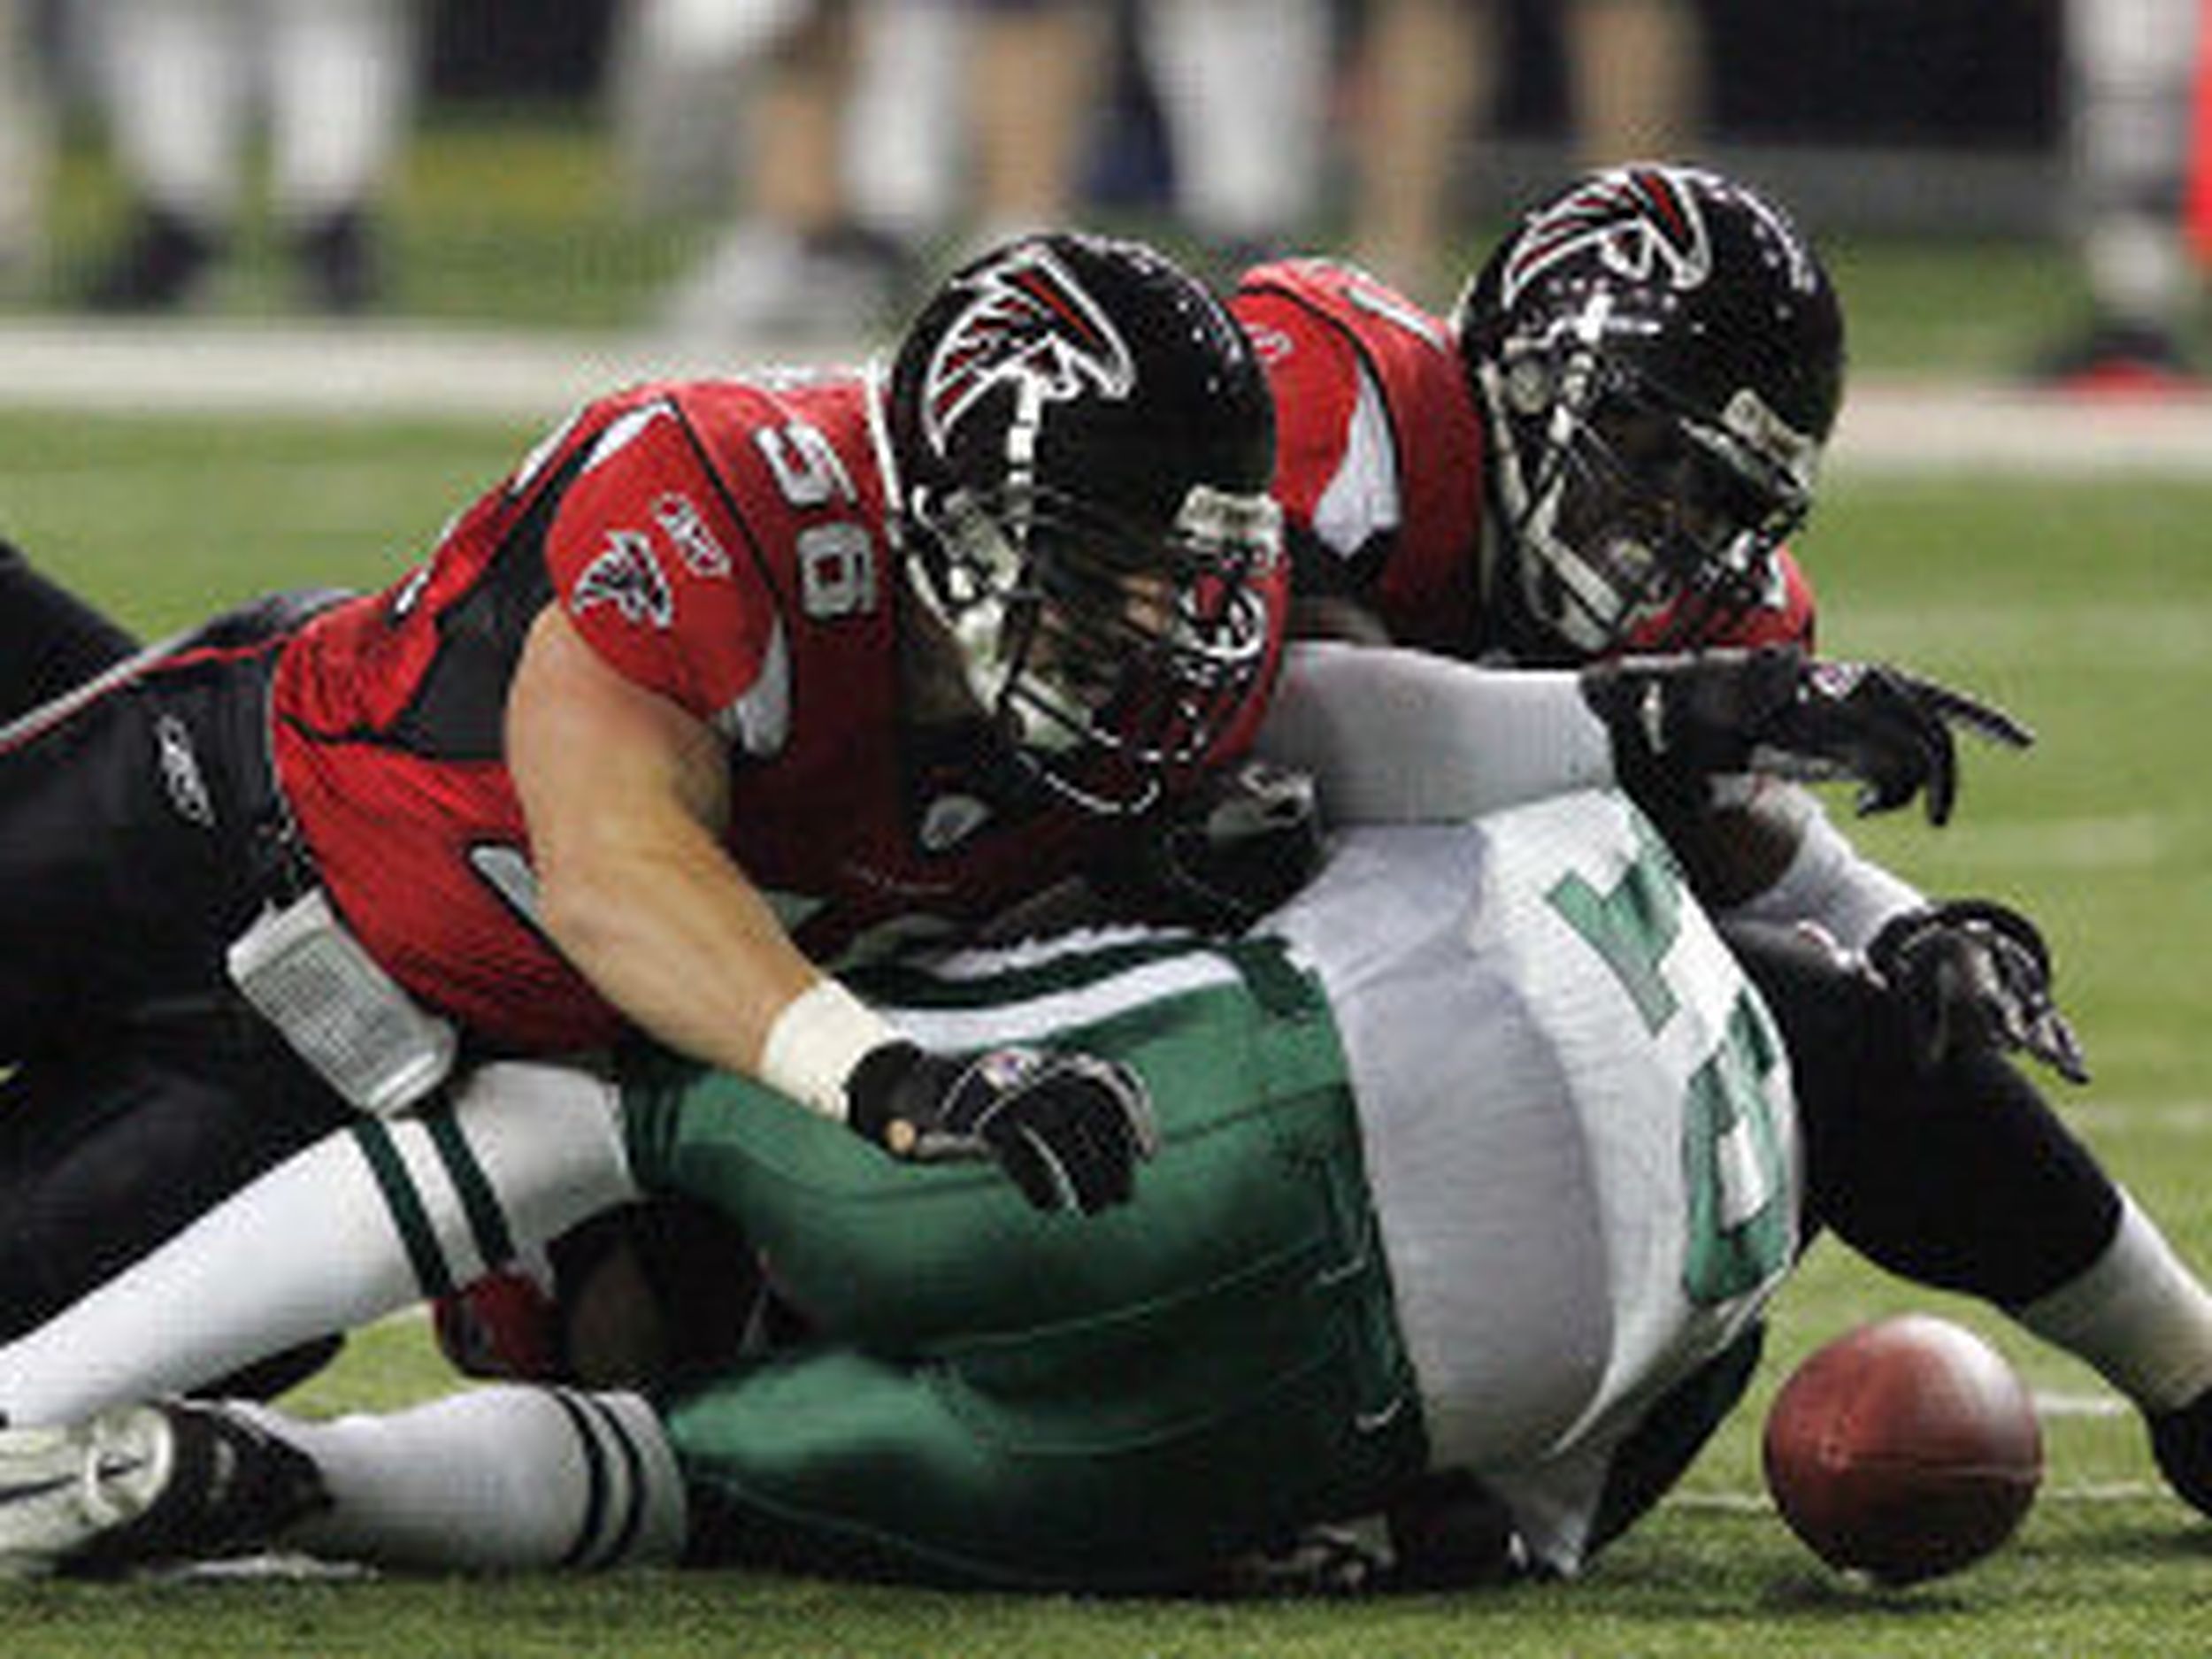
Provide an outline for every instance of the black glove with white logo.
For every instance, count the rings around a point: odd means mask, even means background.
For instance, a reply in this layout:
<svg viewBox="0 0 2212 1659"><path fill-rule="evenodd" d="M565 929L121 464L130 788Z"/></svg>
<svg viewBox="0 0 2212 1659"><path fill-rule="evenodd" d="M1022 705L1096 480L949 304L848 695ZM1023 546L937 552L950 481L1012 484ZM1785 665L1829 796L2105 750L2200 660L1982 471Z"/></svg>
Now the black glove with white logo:
<svg viewBox="0 0 2212 1659"><path fill-rule="evenodd" d="M2089 1079L2082 1047L2053 999L2051 956L2039 931L2027 918L2004 905L1985 901L1954 901L1912 910L1886 922L1866 949L1867 963L1898 1001L1912 1036L1916 1061L1932 1068L1955 1054L1980 1048L2026 1053L2078 1084Z"/></svg>
<svg viewBox="0 0 2212 1659"><path fill-rule="evenodd" d="M1861 813L1891 810L1920 795L1932 824L1947 822L1958 787L1955 727L2010 748L2028 747L2033 735L2000 709L1885 664L1823 661L1787 645L1620 659L1582 671L1583 695L1612 733L1616 776L1639 803L1669 818L1705 806L1712 777L1759 771L1805 781L1856 779Z"/></svg>
<svg viewBox="0 0 2212 1659"><path fill-rule="evenodd" d="M1136 1164L1156 1154L1160 1139L1149 1094L1141 1077L1125 1066L1087 1055L1008 1046L959 1058L933 1055L901 1040L876 1047L856 1064L847 1084L850 1127L900 1159L919 1163L994 1159L1038 1210L1094 1212L1127 1202L1133 1194Z"/></svg>

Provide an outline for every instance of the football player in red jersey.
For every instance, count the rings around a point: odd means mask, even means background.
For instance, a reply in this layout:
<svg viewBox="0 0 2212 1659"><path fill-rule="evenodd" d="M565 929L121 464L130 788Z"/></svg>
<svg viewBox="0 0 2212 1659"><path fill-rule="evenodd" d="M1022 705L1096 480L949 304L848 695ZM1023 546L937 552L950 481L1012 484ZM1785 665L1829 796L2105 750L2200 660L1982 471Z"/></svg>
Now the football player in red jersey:
<svg viewBox="0 0 2212 1659"><path fill-rule="evenodd" d="M1279 411L1277 481L1297 592L1293 630L1381 637L1471 660L1534 665L1580 663L1626 652L1814 642L1814 593L1786 541L1810 511L1818 462L1837 417L1844 375L1844 327L1836 292L1812 246L1778 204L1744 184L1698 168L1642 164L1586 174L1529 211L1468 283L1450 319L1439 318L1360 271L1324 260L1284 261L1248 271L1231 302L1265 365ZM1804 792L1769 778L1720 810L1677 816L1664 826L1709 902L1769 918L1815 918L1855 946L1920 895L1855 854Z"/></svg>
<svg viewBox="0 0 2212 1659"><path fill-rule="evenodd" d="M1731 481L1703 475L1694 457L1668 451L1665 436L1614 411L1599 434L1630 457L1660 469L1665 478L1648 500L1635 489L1635 470L1603 456L1574 463L1581 470L1545 473L1551 482L1520 485L1527 519L1539 532L1544 557L1561 566L1578 560L1591 574L1533 577L1499 607L1502 615L1524 600L1531 612L1550 616L1563 642L1524 652L1543 660L1575 655L1571 645L1591 640L1599 600L1636 578L1651 583L1616 610L1636 619L1629 645L1699 643L1716 638L1763 640L1761 633L1726 634L1700 620L1789 607L1745 602L1770 591L1769 585L1747 580L1788 513L1761 511L1749 541L1734 525ZM1890 981L1954 1027L1936 1032L1954 1051L1972 1056L1983 1036L2067 1064L2078 1063L2063 1024L2050 1006L2039 942L2016 931L2014 918L1985 910L1918 918L1878 956ZM1861 1187L1876 1212L1853 1217L1863 1226L1909 1240L1944 1235L1940 1208L1924 1208L1930 1183L1891 1184L1878 1169ZM2073 1145L2043 1117L2015 1101L2016 1112L1971 1116L1985 1088L1945 1122L1944 1132L1960 1131L1970 1160L1977 1156L1990 1122L2026 1124L2024 1168L2040 1170ZM2078 1231L2100 1241L2081 1256L2103 1280L2116 1278L2105 1244L2127 1245L2120 1197L2098 1175L2082 1183L2094 1202ZM1539 424L1545 442L1568 442L1578 437L1575 421L1548 419ZM1937 1126L1928 1123L1888 1142L1901 1149L1929 1147ZM1640 710L1663 707L1656 681L1632 680ZM1774 437L1732 394L1733 426ZM1317 491L1309 517L1321 520L1345 503ZM1560 486L1572 477L1604 486L1592 499L1582 499ZM1386 740L1375 745L1375 755L1394 768L1408 751ZM1359 303L1365 308L1387 307L1391 296L1373 289ZM1809 457L1784 447L1780 450L1809 476ZM1729 580L1707 580L1701 561L1716 563ZM1663 552L1673 557L1666 586L1658 580ZM1100 786L1064 780L1061 787L1093 791ZM484 1259L495 1259L490 1242L479 1240ZM1847 1031L1833 1041L1847 1045L1855 1038ZM1550 589L1575 595L1571 605Z"/></svg>
<svg viewBox="0 0 2212 1659"><path fill-rule="evenodd" d="M1273 663L1282 615L1270 399L1247 341L1216 298L1173 264L1138 245L1067 234L1011 242L956 273L915 321L885 376L856 373L645 385L589 404L452 524L427 560L385 593L260 605L126 664L11 727L0 747L0 1058L14 1064L0 1137L0 1328L17 1329L110 1272L243 1178L359 1109L388 1113L428 1095L458 1056L592 1050L636 1028L695 1058L761 1078L907 1158L993 1157L1040 1207L1095 1210L1124 1200L1153 1133L1142 1089L1117 1068L1013 1048L958 1064L906 1043L821 967L893 933L967 929L1070 872L1186 778L1243 742Z"/></svg>
<svg viewBox="0 0 2212 1659"><path fill-rule="evenodd" d="M1439 319L1356 269L1325 260L1291 260L1251 270L1230 303L1264 364L1277 406L1277 495L1294 578L1294 631L1386 639L1463 659L1543 667L1683 647L1812 647L1811 587L1783 543L1809 511L1819 454L1835 422L1843 375L1843 325L1836 292L1811 247L1778 207L1752 189L1701 169L1650 165L1594 173L1535 207L1471 280L1453 319ZM1937 905L1854 850L1807 793L1770 776L1737 781L1724 809L1694 810L1704 785L1676 755L1663 764L1683 787L1640 793L1647 810L1672 803L1663 826L1711 905L1740 926L1816 921L1847 947L1877 952L1920 996L1931 1043L1969 1053L1986 1041L2080 1072L2078 1045L2051 999L2047 953L2027 919L1989 904ZM1540 736L1429 729L1464 717L1465 703L1410 668L1382 667L1370 676L1294 674L1277 715L1335 730L1363 720L1369 741L1344 747L1373 764L1356 780L1334 768L1322 804L1339 822L1406 816L1409 796L1452 787L1432 775L1462 755L1471 773L1494 770L1504 748L1542 749Z"/></svg>
<svg viewBox="0 0 2212 1659"><path fill-rule="evenodd" d="M1843 323L1836 293L1812 246L1777 204L1743 184L1697 168L1644 164L1588 174L1533 207L1471 277L1448 320L1354 268L1324 260L1288 260L1248 271L1231 302L1265 365L1279 409L1277 483L1294 578L1294 631L1394 640L1464 659L1567 664L1654 649L1813 644L1813 588L1786 545L1811 508L1818 462L1836 422L1844 375ZM1937 903L1857 852L1806 792L1771 776L1743 781L1725 801L1684 792L1663 827L1755 979L1771 994L1800 972L1778 930L1809 922L1866 960L1912 1007L1940 1105L1891 1136L1863 1135L1814 1147L1837 1225L1878 1260L1919 1280L1988 1296L2063 1347L2130 1295L2161 1307L2172 1286L2201 1303L2194 1271L2143 1240L2139 1210L2019 1071L1988 1062L1985 1048L2016 1049L2084 1081L2079 1043L2051 1002L2051 960L2032 923L2007 907L1974 901ZM2212 1509L2212 1390L2181 1389L2144 1409L2163 1471L2193 1505ZM1805 1073L1843 1071L1865 1038L1832 1017L1791 1031L1792 1058ZM1950 1196L1963 1180L1979 1185L1975 1220L1963 1220ZM1394 724L1424 705L1402 689L1386 699Z"/></svg>

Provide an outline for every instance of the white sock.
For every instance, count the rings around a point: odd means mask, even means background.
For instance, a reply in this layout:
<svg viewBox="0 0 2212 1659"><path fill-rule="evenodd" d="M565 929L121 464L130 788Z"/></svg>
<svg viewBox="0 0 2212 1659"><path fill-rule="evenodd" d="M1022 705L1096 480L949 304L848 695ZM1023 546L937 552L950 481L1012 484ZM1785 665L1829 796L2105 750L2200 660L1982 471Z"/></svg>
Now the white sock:
<svg viewBox="0 0 2212 1659"><path fill-rule="evenodd" d="M274 196L280 212L292 224L309 223L336 211L369 207L388 181L407 133L416 75L412 8L405 0L286 0L266 8Z"/></svg>
<svg viewBox="0 0 2212 1659"><path fill-rule="evenodd" d="M680 1558L687 1528L683 1484L672 1453L651 1407L636 1396L502 1386L469 1391L396 1414L352 1416L325 1423L303 1422L250 1407L240 1409L316 1460L333 1498L333 1508L292 1528L282 1541L311 1554L374 1565L470 1571L672 1564Z"/></svg>
<svg viewBox="0 0 2212 1659"><path fill-rule="evenodd" d="M636 1196L620 1136L615 1087L579 1069L504 1064L475 1072L449 1111L392 1121L367 1118L313 1145L249 1186L47 1323L0 1348L0 1410L13 1424L73 1421L104 1407L209 1384L253 1361L446 1292L598 1211Z"/></svg>
<svg viewBox="0 0 2212 1659"><path fill-rule="evenodd" d="M911 0L868 0L859 7L853 85L848 97L845 141L848 185L857 219L921 247L944 235L964 209L961 174L970 143L966 131L967 55L975 25L967 7L911 4Z"/></svg>
<svg viewBox="0 0 2212 1659"><path fill-rule="evenodd" d="M1308 227L1315 200L1317 179L1325 171L1320 141L1330 65L1327 13L1311 0L1152 0L1142 10L1147 54L1177 160L1181 204L1198 232L1219 241L1288 239Z"/></svg>
<svg viewBox="0 0 2212 1659"><path fill-rule="evenodd" d="M2181 206L2186 186L2198 9L2197 0L2101 0L2067 7L2068 93L2076 211L2081 219L2086 273L2097 306L2116 319L2159 326L2175 326L2193 292L2193 271L2181 233Z"/></svg>
<svg viewBox="0 0 2212 1659"><path fill-rule="evenodd" d="M133 189L152 203L210 229L221 230L235 214L251 117L252 67L242 19L222 0L109 0L95 13L104 76L104 106L119 165Z"/></svg>
<svg viewBox="0 0 2212 1659"><path fill-rule="evenodd" d="M2212 1386L2212 1294L2177 1257L2154 1225L2124 1194L2123 1218L2112 1242L2096 1262L2070 1283L2016 1311L2024 1327L2088 1363L2145 1412L2170 1411L2186 1404Z"/></svg>

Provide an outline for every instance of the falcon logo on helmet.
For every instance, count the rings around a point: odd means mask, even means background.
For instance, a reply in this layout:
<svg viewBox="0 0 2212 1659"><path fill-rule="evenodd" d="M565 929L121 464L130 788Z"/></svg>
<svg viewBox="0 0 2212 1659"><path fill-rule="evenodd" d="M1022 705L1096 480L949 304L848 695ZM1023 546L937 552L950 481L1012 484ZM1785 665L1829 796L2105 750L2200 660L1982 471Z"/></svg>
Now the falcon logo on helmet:
<svg viewBox="0 0 2212 1659"><path fill-rule="evenodd" d="M1635 167L1603 172L1555 201L1528 220L1503 275L1503 303L1510 308L1527 287L1547 271L1593 248L1609 268L1630 280L1644 283L1661 277L1675 289L1695 289L1707 280L1712 270L1711 245L1702 213L1682 169Z"/></svg>
<svg viewBox="0 0 2212 1659"><path fill-rule="evenodd" d="M921 397L927 440L941 449L966 411L998 386L1012 383L1040 403L1072 401L1088 389L1108 399L1125 399L1135 388L1133 355L1105 312L1045 244L1028 242L964 280L972 297L943 334L928 365Z"/></svg>

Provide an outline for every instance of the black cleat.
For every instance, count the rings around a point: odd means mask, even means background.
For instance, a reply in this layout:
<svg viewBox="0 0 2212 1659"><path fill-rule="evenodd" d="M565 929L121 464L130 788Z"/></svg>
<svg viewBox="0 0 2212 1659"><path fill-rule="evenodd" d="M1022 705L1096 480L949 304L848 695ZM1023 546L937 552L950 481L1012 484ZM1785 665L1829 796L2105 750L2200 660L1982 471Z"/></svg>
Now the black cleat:
<svg viewBox="0 0 2212 1659"><path fill-rule="evenodd" d="M2146 1415L2154 1458L2172 1491L2200 1513L2212 1517L2212 1389L2207 1389L2188 1405L2172 1412Z"/></svg>
<svg viewBox="0 0 2212 1659"><path fill-rule="evenodd" d="M159 209L147 209L120 250L88 282L81 296L83 305L94 311L117 314L150 312L179 309L192 298L223 250L217 235L181 217Z"/></svg>
<svg viewBox="0 0 2212 1659"><path fill-rule="evenodd" d="M303 229L293 245L304 300L314 310L334 316L354 316L373 309L382 296L382 282L373 233L366 214L356 209L331 214Z"/></svg>

